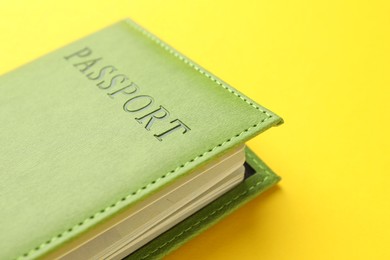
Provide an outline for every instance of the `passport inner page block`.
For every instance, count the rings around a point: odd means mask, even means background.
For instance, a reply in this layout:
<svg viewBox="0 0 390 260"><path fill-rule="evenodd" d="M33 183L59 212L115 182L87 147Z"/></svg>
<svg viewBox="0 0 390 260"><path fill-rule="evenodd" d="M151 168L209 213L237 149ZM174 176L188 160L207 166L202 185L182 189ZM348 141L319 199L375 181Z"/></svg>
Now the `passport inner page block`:
<svg viewBox="0 0 390 260"><path fill-rule="evenodd" d="M17 258L21 259L41 256L108 219L203 165L268 128L281 122L279 117L258 105L129 20L125 20L60 49L0 77L0 179L0 206L2 210L0 222L1 259Z"/></svg>

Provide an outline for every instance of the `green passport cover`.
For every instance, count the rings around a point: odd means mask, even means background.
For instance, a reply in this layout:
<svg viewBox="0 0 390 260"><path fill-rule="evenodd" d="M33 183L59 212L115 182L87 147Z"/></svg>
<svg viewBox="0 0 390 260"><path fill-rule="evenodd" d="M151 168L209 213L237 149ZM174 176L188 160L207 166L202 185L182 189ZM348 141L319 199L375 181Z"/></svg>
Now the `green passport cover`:
<svg viewBox="0 0 390 260"><path fill-rule="evenodd" d="M229 149L242 143L263 131L282 122L281 118L256 103L194 63L130 20L125 20L58 50L18 69L0 77L0 173L0 208L0 259L29 259L43 256L88 230L112 217L151 194L225 153ZM238 202L258 186L246 185L254 178L248 178L245 183L237 187L233 193L248 188L247 192L234 201ZM153 245L149 244L135 253L148 249L150 256L162 253L162 246L152 249ZM208 221L215 222L215 217L208 217ZM182 231L173 231L176 237Z"/></svg>

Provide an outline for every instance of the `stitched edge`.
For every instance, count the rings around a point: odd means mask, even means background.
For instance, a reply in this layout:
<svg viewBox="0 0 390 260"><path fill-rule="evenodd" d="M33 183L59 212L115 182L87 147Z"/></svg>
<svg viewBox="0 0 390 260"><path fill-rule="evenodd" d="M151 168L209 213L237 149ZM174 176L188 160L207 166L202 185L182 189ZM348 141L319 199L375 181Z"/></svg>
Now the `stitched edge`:
<svg viewBox="0 0 390 260"><path fill-rule="evenodd" d="M256 183L250 187L245 191L233 198L229 201L206 216L198 221L175 236L157 248L149 252L140 259L141 260L145 259L154 253L160 250L166 246L173 242L184 234L189 231L194 227L200 224L207 219L233 202L243 196L251 190L261 184L273 174L257 160L257 158L250 153L246 153L246 155L252 159L255 164L263 170L268 175L264 177L264 179Z"/></svg>
<svg viewBox="0 0 390 260"><path fill-rule="evenodd" d="M229 201L206 216L198 221L175 236L157 248L149 252L140 259L141 260L145 259L151 255L152 254L163 248L173 242L184 234L189 231L194 227L200 224L204 221L208 219L208 218L224 208L250 191L261 184L266 180L267 180L272 173L257 160L257 158L250 153L245 154L252 159L255 164L263 170L268 175L264 177L264 179L258 182L251 186L245 191L233 198Z"/></svg>
<svg viewBox="0 0 390 260"><path fill-rule="evenodd" d="M253 161L255 165L262 169L265 173L269 175L273 175L274 174L270 172L263 164L264 163L259 162L258 158L255 156L253 156L252 151L248 153L246 153L246 157L247 156Z"/></svg>
<svg viewBox="0 0 390 260"><path fill-rule="evenodd" d="M128 19L124 21L130 26L138 31L180 60L211 80L248 104L258 110L267 115L267 117L256 124L244 130L240 133L228 139L224 142L212 148L170 171L155 180L124 197L107 207L101 210L75 225L61 233L52 237L52 238L17 257L15 259L19 260L25 258L49 245L56 240L61 238L69 233L71 233L78 227L83 226L87 222L92 220L98 216L114 208L128 199L142 191L147 189L151 186L189 164L229 142L233 139L238 137L261 124L273 116L252 102L251 102L227 86L210 74L188 59L152 34Z"/></svg>
<svg viewBox="0 0 390 260"><path fill-rule="evenodd" d="M262 181L258 182L254 185L249 187L248 191L245 191L233 198L229 201L213 211L209 214L198 221L175 236L157 248L140 258L140 260L146 259L148 257L152 254L163 248L176 240L196 226L197 226L206 220L213 215L222 210L233 202L245 195L251 190L262 183L265 179Z"/></svg>
<svg viewBox="0 0 390 260"><path fill-rule="evenodd" d="M234 197L230 200L218 208L213 211L209 214L193 224L166 242L155 249L149 252L146 252L148 253L139 259L141 260L148 258L151 255L167 246L195 227L199 225L213 215L222 210L233 202L245 195L250 191L256 187L263 183L268 179L270 175L272 175L269 170L264 167L251 153L247 153L246 155L252 159L255 164L263 170L268 175L264 177L264 178L248 188L249 189L245 191Z"/></svg>
<svg viewBox="0 0 390 260"><path fill-rule="evenodd" d="M193 62L167 44L162 41L157 37L140 26L131 20L128 19L124 21L130 26L140 32L147 37L174 56L183 62L211 80L231 93L239 98L244 101L251 106L264 113L269 117L273 117L268 112L262 109L258 106L230 88L224 84L214 76L210 74Z"/></svg>

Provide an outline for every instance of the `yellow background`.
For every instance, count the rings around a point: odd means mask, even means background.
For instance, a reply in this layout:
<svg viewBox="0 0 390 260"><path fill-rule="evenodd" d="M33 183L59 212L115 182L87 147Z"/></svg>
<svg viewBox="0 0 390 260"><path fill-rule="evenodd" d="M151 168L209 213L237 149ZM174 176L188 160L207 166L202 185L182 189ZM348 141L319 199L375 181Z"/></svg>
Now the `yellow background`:
<svg viewBox="0 0 390 260"><path fill-rule="evenodd" d="M181 0L173 1L14 1L0 2L0 75L55 49L126 17L130 17L189 57L252 98L285 118L285 124L260 135L248 144L283 178L278 187L251 202L212 228L173 253L166 259L390 259L390 169L389 165L390 73L390 6L388 1L344 1L340 0L322 1L185 1Z"/></svg>

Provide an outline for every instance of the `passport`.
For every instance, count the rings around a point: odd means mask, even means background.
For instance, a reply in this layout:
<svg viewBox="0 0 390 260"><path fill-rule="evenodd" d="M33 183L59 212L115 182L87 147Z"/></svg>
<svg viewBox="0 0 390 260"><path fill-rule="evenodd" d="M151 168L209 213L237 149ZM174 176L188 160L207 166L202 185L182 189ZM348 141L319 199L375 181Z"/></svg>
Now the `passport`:
<svg viewBox="0 0 390 260"><path fill-rule="evenodd" d="M0 259L123 259L151 259L160 258L209 227L258 194L275 184L279 179L250 149L243 147L246 141L264 131L283 122L280 117L255 102L183 55L132 21L127 19L59 49L0 77L0 208Z"/></svg>

